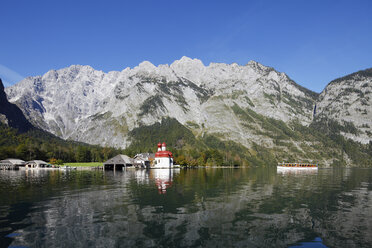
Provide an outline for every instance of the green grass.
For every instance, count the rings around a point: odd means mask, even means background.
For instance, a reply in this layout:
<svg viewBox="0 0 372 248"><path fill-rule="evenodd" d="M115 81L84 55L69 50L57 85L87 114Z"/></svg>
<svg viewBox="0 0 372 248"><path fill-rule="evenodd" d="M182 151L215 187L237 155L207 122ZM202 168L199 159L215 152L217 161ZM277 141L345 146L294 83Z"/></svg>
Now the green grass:
<svg viewBox="0 0 372 248"><path fill-rule="evenodd" d="M101 166L104 164L101 162L88 162L84 163L64 163L64 165L75 167L92 167Z"/></svg>

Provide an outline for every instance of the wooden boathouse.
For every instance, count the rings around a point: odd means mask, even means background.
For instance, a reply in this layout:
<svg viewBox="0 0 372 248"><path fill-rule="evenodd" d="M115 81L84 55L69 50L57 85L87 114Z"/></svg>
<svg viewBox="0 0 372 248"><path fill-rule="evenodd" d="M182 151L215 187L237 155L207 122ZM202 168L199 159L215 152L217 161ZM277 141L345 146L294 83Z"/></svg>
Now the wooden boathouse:
<svg viewBox="0 0 372 248"><path fill-rule="evenodd" d="M136 154L133 159L134 161L134 166L138 168L149 168L151 163L155 158L155 154L153 153L139 153L141 154Z"/></svg>
<svg viewBox="0 0 372 248"><path fill-rule="evenodd" d="M130 167L132 167L134 163L133 159L126 155L124 155L120 154L110 159L103 163L104 170L123 170L123 168Z"/></svg>
<svg viewBox="0 0 372 248"><path fill-rule="evenodd" d="M40 160L33 160L31 161L27 161L25 167L28 168L44 168L48 167L48 163L44 161Z"/></svg>
<svg viewBox="0 0 372 248"><path fill-rule="evenodd" d="M0 163L0 170L18 170L20 166L25 166L25 161L18 159L8 158L10 159L1 160Z"/></svg>

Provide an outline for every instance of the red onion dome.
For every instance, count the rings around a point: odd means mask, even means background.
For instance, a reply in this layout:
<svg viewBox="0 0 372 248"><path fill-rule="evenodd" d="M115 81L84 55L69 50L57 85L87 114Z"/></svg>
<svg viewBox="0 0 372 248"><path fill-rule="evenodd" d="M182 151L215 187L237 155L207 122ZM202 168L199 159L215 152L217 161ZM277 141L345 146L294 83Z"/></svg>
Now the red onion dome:
<svg viewBox="0 0 372 248"><path fill-rule="evenodd" d="M162 146L160 142L159 142L157 146L158 146L159 149L161 146Z"/></svg>
<svg viewBox="0 0 372 248"><path fill-rule="evenodd" d="M165 142L163 142L162 145L164 148L166 146Z"/></svg>

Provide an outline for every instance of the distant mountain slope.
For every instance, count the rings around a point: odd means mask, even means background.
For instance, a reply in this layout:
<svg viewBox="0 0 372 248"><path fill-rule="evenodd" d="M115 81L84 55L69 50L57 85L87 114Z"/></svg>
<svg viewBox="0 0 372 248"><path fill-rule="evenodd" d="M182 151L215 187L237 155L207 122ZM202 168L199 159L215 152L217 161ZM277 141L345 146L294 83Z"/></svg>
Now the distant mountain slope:
<svg viewBox="0 0 372 248"><path fill-rule="evenodd" d="M9 126L17 129L21 132L25 132L33 128L29 121L25 118L21 110L14 104L9 103L7 99L6 94L4 90L4 86L1 79L0 80L0 122Z"/></svg>
<svg viewBox="0 0 372 248"><path fill-rule="evenodd" d="M117 149L104 147L106 148L86 144L81 142L71 141L67 141L57 137L43 130L35 128L32 128L26 132L20 133L18 129L10 127L0 122L0 160L8 158L17 158L25 160L25 161L37 159L48 161L52 158L60 159L65 162L89 162L93 161L100 162L104 161L120 152Z"/></svg>
<svg viewBox="0 0 372 248"><path fill-rule="evenodd" d="M48 161L52 158L56 158L61 159L66 162L77 161L81 162L100 161L105 160L119 152L118 150L111 148L104 148L90 145L80 142L64 140L48 132L38 128L35 128L25 117L20 109L14 104L8 102L1 79L0 80L0 160L12 157L27 160L40 159Z"/></svg>
<svg viewBox="0 0 372 248"><path fill-rule="evenodd" d="M286 75L253 61L244 66L212 63L205 67L200 60L184 57L169 65L161 65L157 67L146 61L133 69L127 68L120 72L105 73L86 66L71 66L57 71L53 70L42 76L28 78L13 86L6 89L10 101L17 104L29 120L38 127L51 132L62 138L94 144L124 148L126 153L130 155L140 152L152 151L155 143L166 140L178 160L192 164L225 165L274 165L279 161L301 161L316 162L324 166L372 166L370 147L345 139L340 133L346 135L360 135L360 127L354 127L355 119L348 122L340 121L331 114L333 105L326 102L341 91L331 83L322 94L320 99L318 94L304 88L294 82ZM369 87L370 81L365 82L361 85L357 84L355 89ZM315 121L313 115L316 102L317 106ZM343 103L347 105L347 99L342 99ZM362 102L367 99L354 99Z"/></svg>
<svg viewBox="0 0 372 248"><path fill-rule="evenodd" d="M319 97L317 105L317 121L325 118L335 120L342 125L349 128L342 130L342 134L347 137L362 143L367 143L372 140L372 68L360 71L359 71L338 79L334 80L328 84Z"/></svg>
<svg viewBox="0 0 372 248"><path fill-rule="evenodd" d="M27 117L34 125L51 132L60 137L95 144L126 147L130 144L128 133L135 128L145 125L151 125L166 117L174 118L200 135L211 133L242 144L248 147L254 142L262 144L272 144L271 140L255 131L240 121L234 110L235 106L244 109L250 109L259 114L288 122L296 119L304 125L309 125L312 120L313 103L318 95L296 84L284 74L251 60L246 66L212 63L205 67L200 60L184 57L169 65L161 65L157 67L146 61L133 69L127 68L120 72L105 73L86 66L74 66L56 71L52 70L42 76L28 78L13 86L6 89L10 101L20 106Z"/></svg>
<svg viewBox="0 0 372 248"><path fill-rule="evenodd" d="M372 167L372 144L364 145L344 138L339 133L341 127L335 123L329 122L333 129L321 122L312 123L309 127L304 126L297 122L287 123L252 112L240 109L238 114L266 128L264 130L255 130L273 141L273 146L261 145L253 141L249 149L239 143L218 137L213 134L206 134L196 137L190 130L174 119L164 118L161 122L151 125L138 127L129 132L128 136L131 143L129 147L124 150L126 154L134 155L139 152L145 152L154 151L154 144L160 141L165 141L176 157L176 162L181 164L185 163L191 165L208 165L212 166L225 165L275 166L280 161L298 161L318 163L321 167L332 166L347 166Z"/></svg>

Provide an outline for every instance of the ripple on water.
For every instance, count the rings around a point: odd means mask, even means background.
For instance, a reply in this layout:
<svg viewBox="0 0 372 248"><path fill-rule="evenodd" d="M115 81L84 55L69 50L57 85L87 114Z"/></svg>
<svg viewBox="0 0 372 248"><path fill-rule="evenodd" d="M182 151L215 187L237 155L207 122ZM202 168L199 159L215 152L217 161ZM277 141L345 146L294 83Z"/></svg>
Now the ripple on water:
<svg viewBox="0 0 372 248"><path fill-rule="evenodd" d="M0 173L0 214L1 232L0 243L15 246L43 247L114 246L142 246L227 247L235 246L272 247L340 247L346 244L350 247L367 247L372 241L368 231L372 225L372 197L371 192L372 170L320 170L314 174L279 174L271 168L241 169L182 170L178 172L133 170L121 173L74 172L70 173L28 173L22 172Z"/></svg>

